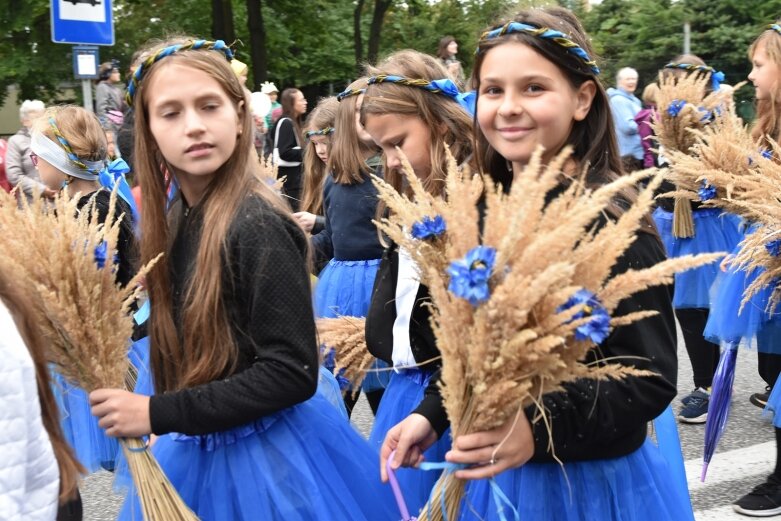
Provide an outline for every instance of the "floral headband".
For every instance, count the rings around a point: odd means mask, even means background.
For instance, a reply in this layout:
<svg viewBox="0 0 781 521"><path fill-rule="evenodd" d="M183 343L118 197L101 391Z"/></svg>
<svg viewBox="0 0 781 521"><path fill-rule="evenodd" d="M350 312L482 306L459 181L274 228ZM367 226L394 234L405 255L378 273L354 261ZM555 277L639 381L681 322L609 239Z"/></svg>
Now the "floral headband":
<svg viewBox="0 0 781 521"><path fill-rule="evenodd" d="M484 42L511 33L524 33L533 35L543 39L550 40L564 48L570 53L574 55L590 68L593 74L600 75L600 70L595 61L591 59L585 50L562 32L552 29L544 27L538 27L524 23L518 22L509 22L504 25L485 32L481 36L478 45L477 53L480 53L480 45Z"/></svg>
<svg viewBox="0 0 781 521"><path fill-rule="evenodd" d="M223 40L210 41L204 40L189 40L181 44L172 45L159 50L144 60L138 67L132 76L128 84L126 99L128 105L132 107L133 98L137 89L140 84L144 74L155 62L179 52L190 50L215 50L224 53L229 63L232 60L234 55L231 49L227 46Z"/></svg>
<svg viewBox="0 0 781 521"><path fill-rule="evenodd" d="M711 83L713 91L719 90L721 84L724 80L725 76L723 72L717 71L712 67L704 65L699 65L684 63L669 63L664 66L664 69L676 69L685 70L691 72L702 72L711 74Z"/></svg>
<svg viewBox="0 0 781 521"><path fill-rule="evenodd" d="M326 127L318 130L313 130L305 132L305 137L308 139L314 136L329 136L336 130L332 127Z"/></svg>
<svg viewBox="0 0 781 521"><path fill-rule="evenodd" d="M368 79L368 85L384 83L392 83L412 87L419 88L435 94L440 94L452 99L456 102L470 114L474 114L474 92L461 93L455 83L449 78L436 80L412 79L394 75L379 74Z"/></svg>

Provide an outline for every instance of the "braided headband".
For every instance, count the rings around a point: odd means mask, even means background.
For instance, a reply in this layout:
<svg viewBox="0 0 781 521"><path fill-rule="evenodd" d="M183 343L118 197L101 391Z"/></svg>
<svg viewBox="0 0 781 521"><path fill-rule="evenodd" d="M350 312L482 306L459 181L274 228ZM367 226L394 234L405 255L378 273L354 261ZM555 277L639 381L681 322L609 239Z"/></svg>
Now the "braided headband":
<svg viewBox="0 0 781 521"><path fill-rule="evenodd" d="M662 68L667 69L676 69L685 70L691 72L696 72L711 73L711 82L713 91L719 90L721 84L724 80L725 76L723 72L717 71L712 67L704 65L698 65L683 63L668 63Z"/></svg>
<svg viewBox="0 0 781 521"><path fill-rule="evenodd" d="M341 102L344 99L353 96L355 96L366 93L366 88L352 89L347 89L336 96L337 101Z"/></svg>
<svg viewBox="0 0 781 521"><path fill-rule="evenodd" d="M476 53L480 53L480 44L489 40L511 33L525 33L533 35L543 39L550 40L564 48L570 53L574 55L590 68L593 74L599 75L600 71L595 61L591 59L584 49L577 44L563 33L559 31L544 27L538 27L519 22L508 22L507 24L485 32L481 35Z"/></svg>
<svg viewBox="0 0 781 521"><path fill-rule="evenodd" d="M471 115L474 115L474 92L461 93L455 83L449 78L430 81L422 79L411 79L394 75L379 74L368 79L368 85L384 83L392 83L412 87L419 88L435 94L441 94L455 101Z"/></svg>
<svg viewBox="0 0 781 521"><path fill-rule="evenodd" d="M232 60L234 55L231 49L227 46L223 40L210 41L204 40L189 40L181 44L172 45L159 50L144 60L138 67L129 81L126 96L127 105L132 106L133 98L137 89L140 84L144 74L153 64L161 59L179 52L190 50L212 50L219 51L225 54L229 63Z"/></svg>
<svg viewBox="0 0 781 521"><path fill-rule="evenodd" d="M105 167L104 161L83 161L79 160L75 161L71 158L73 152L68 152L59 144L53 141L40 132L33 132L31 137L30 148L32 152L48 163L68 176L90 181L94 181L98 179L100 171Z"/></svg>
<svg viewBox="0 0 781 521"><path fill-rule="evenodd" d="M304 136L308 139L314 136L328 136L336 130L332 127L326 127L318 130L306 131Z"/></svg>
<svg viewBox="0 0 781 521"><path fill-rule="evenodd" d="M770 24L765 28L768 30L772 30L776 32L781 35L781 26L775 23L771 24Z"/></svg>

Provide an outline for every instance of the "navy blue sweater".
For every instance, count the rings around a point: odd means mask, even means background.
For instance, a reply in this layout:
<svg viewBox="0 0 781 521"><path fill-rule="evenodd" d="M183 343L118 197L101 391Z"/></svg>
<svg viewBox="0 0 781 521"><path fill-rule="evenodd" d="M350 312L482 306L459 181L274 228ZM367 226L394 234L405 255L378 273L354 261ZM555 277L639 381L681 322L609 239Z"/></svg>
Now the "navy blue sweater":
<svg viewBox="0 0 781 521"><path fill-rule="evenodd" d="M335 182L333 176L328 175L324 187L323 208L325 216L325 228L310 239L318 260L365 260L381 258L384 249L380 243L376 227L372 221L376 218L378 200L377 191L368 176L364 176L363 182L349 185Z"/></svg>

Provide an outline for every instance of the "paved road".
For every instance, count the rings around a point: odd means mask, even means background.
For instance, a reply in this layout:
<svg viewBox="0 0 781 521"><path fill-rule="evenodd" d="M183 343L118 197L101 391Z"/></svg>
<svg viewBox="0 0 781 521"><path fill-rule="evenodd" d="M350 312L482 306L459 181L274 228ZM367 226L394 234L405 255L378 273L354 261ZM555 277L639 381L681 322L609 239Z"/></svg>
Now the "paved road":
<svg viewBox="0 0 781 521"><path fill-rule="evenodd" d="M730 503L749 491L753 486L763 481L771 471L774 463L775 447L772 427L768 421L761 418L761 411L749 403L748 398L751 393L762 390L764 386L756 371L756 354L742 351L738 358L731 417L727 429L711 465L705 483L699 482L704 431L704 425L679 425L679 429L692 501L697 521L715 521L746 520L750 519L732 512ZM111 475L104 472L89 477L82 487L86 521L114 521L120 505L120 498L111 492ZM679 354L679 380L680 398L692 389L691 370L685 350L681 347ZM372 417L365 400L361 398L353 416L353 423L365 436L371 428ZM681 406L677 400L673 405L676 411Z"/></svg>

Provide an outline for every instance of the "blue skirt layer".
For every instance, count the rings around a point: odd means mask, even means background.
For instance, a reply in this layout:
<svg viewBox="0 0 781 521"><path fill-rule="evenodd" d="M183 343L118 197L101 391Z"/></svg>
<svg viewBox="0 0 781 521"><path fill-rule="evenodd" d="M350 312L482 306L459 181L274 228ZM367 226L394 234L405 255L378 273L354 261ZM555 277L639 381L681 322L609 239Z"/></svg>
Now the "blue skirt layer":
<svg viewBox="0 0 781 521"><path fill-rule="evenodd" d="M314 291L314 309L316 318L335 318L343 316L365 317L369 309L374 282L381 259L376 259L349 261L332 259L321 273ZM375 371L387 367L384 362L376 360L363 382L362 389L368 392L385 388L390 380L389 371Z"/></svg>
<svg viewBox="0 0 781 521"><path fill-rule="evenodd" d="M388 431L415 410L422 400L431 375L428 371L416 369L407 369L400 372L392 371L389 384L381 400L369 439L370 444L374 450L379 451ZM409 510L412 515L416 515L425 504L441 472L419 470L412 468L402 468L395 472ZM449 428L437 442L424 452L425 460L431 462L442 462L446 453L452 447Z"/></svg>
<svg viewBox="0 0 781 521"><path fill-rule="evenodd" d="M102 469L113 470L119 449L117 440L106 435L104 430L98 426L98 419L92 415L87 392L70 384L58 373L52 371L52 387L54 396L59 408L61 426L65 440L73 449L76 457L89 473Z"/></svg>
<svg viewBox="0 0 781 521"><path fill-rule="evenodd" d="M640 448L627 456L612 459L565 463L563 467L556 463L528 463L519 468L504 472L494 479L520 515L520 520L549 521L578 521L589 520L612 521L646 521L659 520L694 521L693 513L687 489L676 479L669 479L672 470L656 445L648 438ZM462 521L496 521L501 519L486 479L469 483L460 517ZM515 519L508 506L504 506L504 519Z"/></svg>
<svg viewBox="0 0 781 521"><path fill-rule="evenodd" d="M717 209L701 209L693 211L693 218L695 230L695 236L691 238L675 238L672 233L673 225L673 213L658 207L652 215L669 258L675 258L690 254L726 252L732 251L742 238L739 218ZM719 272L719 263L715 262L696 269L686 271L675 275L675 289L673 302L675 309L696 308L710 308L710 289Z"/></svg>
<svg viewBox="0 0 781 521"><path fill-rule="evenodd" d="M763 413L763 416L771 418L773 425L777 428L781 428L781 385L778 383L781 382L781 378L778 379L771 392L766 406Z"/></svg>
<svg viewBox="0 0 781 521"><path fill-rule="evenodd" d="M378 455L319 393L308 401L228 431L201 436L173 434L159 437L152 450L163 470L186 503L202 521L222 520L307 521L315 520L398 521L399 514L390 487L380 482ZM119 516L119 520L142 520L138 498L131 494L126 501Z"/></svg>
<svg viewBox="0 0 781 521"><path fill-rule="evenodd" d="M137 372L136 384L133 391L134 393L149 396L154 395L154 385L151 370L150 355L149 338L145 337L132 344L129 353L129 360Z"/></svg>

